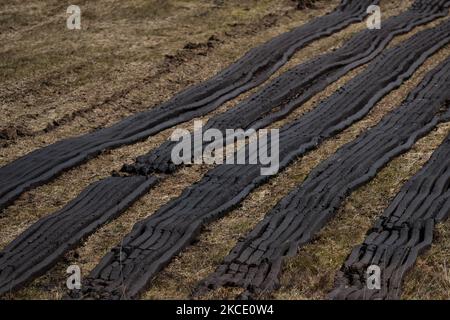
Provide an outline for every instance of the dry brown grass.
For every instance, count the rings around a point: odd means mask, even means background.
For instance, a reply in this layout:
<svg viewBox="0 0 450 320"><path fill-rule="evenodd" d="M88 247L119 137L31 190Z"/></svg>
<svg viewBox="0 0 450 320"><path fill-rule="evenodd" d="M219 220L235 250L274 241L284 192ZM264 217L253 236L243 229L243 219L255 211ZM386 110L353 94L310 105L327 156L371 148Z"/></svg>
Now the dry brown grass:
<svg viewBox="0 0 450 320"><path fill-rule="evenodd" d="M106 152L93 160L64 174L50 183L24 194L12 206L5 210L0 222L0 246L4 246L39 218L60 208L79 193L89 184L109 175L112 170L118 170L124 162L132 162L134 158L154 148L166 140L173 130L169 129L143 142ZM270 29L246 33L248 24L252 29L258 26L258 22L249 23L245 16L242 20L244 33L232 38L215 51L199 56L176 69L177 72L168 74L138 90L130 94L136 99L153 99L155 94L163 95L163 100L168 98L175 92L181 89L182 84L198 82L212 75L255 45L268 39L297 25L329 10L337 3L334 1L313 15L308 11L302 12L294 11L288 16L280 15L281 22ZM124 236L135 222L154 211L161 205L178 194L180 190L172 183L179 180L183 188L194 181L188 177L201 175L205 169L194 168L186 169L188 174L179 173L167 182L167 187L161 185L152 193L143 198L141 205L137 204L118 220L103 228L88 240L85 258L86 262L80 261L87 273L104 254L91 254L101 246L104 253ZM82 128L81 133L89 129L89 125L78 125L78 118L77 121L44 135L27 139L19 139L16 144L2 150L5 163L24 153L77 132L77 128ZM57 282L56 288L60 288L65 283L54 278L64 277L64 270L60 271L51 271L44 284L40 285L41 279L36 281L37 289L31 285L26 291L26 296L48 298L60 298L60 289L48 290ZM326 50L338 45L345 34L343 33L326 41L319 41L306 49L303 53L295 56L283 70L292 65L313 57L317 50ZM246 94L226 104L218 110L202 118L205 121L212 115L230 108L250 94ZM93 118L94 125L101 125L101 118ZM192 128L192 121L177 127ZM275 4L271 9L276 13L281 9ZM61 265L67 265L65 260Z"/></svg>
<svg viewBox="0 0 450 320"><path fill-rule="evenodd" d="M190 247L177 257L155 280L145 298L187 298L198 281L211 272L231 249L239 237L244 235L254 227L272 207L296 185L302 182L306 176L313 168L332 154L341 146L357 137L359 133L376 124L383 116L400 104L410 90L418 84L425 74L450 54L450 45L429 59L402 87L394 91L379 102L369 115L334 138L328 140L319 147L294 163L267 184L257 189L243 202L241 206L220 220L211 224L199 238L199 242ZM273 295L278 299L322 299L331 288L334 275L341 265L352 246L359 242L372 222L368 217L374 217L382 212L383 207L378 201L382 198L384 206L388 204L389 199L376 192L368 194L366 189L361 188L352 195L359 203L353 205L355 209L350 212L347 202L338 214L310 245L305 246L297 257L291 259L286 263L282 277L282 288ZM413 150L397 160L402 169L396 168L390 172L395 176L383 176L383 170L377 177L381 176L381 183L375 179L370 183L391 190L393 184L402 185L406 178L398 179L402 173L406 176L422 165L419 161L407 163L403 160L414 154L425 162L429 154L428 151L435 148L446 133L444 125L438 137L430 135L424 143L417 143ZM203 298L212 298L229 299L234 297L240 290L223 288Z"/></svg>
<svg viewBox="0 0 450 320"><path fill-rule="evenodd" d="M108 125L132 113L146 109L168 99L179 90L208 78L256 45L328 11L337 4L338 0L316 2L319 9L295 10L292 1L256 0L239 1L137 0L130 1L104 0L93 2L81 1L85 29L78 33L63 31L65 3L55 1L27 2L8 0L0 9L0 26L13 23L13 27L0 34L0 40L10 40L0 50L0 110L5 116L0 122L0 128L14 122L23 133L36 132L34 136L21 136L0 151L0 166L30 151L58 140ZM374 125L403 99L428 71L450 54L450 48L446 47L429 59L411 79L380 102L367 117L296 162L268 183L254 191L238 208L222 219L207 226L197 242L181 253L155 279L143 298L150 299L188 298L195 284L213 270L234 245L238 237L245 235L268 211L318 164L361 132ZM322 299L331 288L334 275L353 246L361 240L374 218L381 213L404 182L418 170L450 129L450 124L446 124L418 142L411 151L391 162L374 180L350 195L338 214L313 242L302 249L299 255L286 263L282 279L282 287L273 297L281 299ZM201 166L182 169L143 197L116 220L101 228L77 249L72 251L54 268L9 299L59 299L64 291L66 266L77 262L85 276L109 249L117 244L138 220L148 216L177 195L187 186L200 179L209 167ZM111 171L156 147L170 136L172 128L138 143L107 152L81 166L68 171L52 182L23 194L0 218L0 249L38 219L60 208L91 183L109 175ZM428 254L419 259L417 267L409 275L405 285L405 298L449 298L449 263L450 231L448 223L438 228L436 244ZM366 25L355 24L332 36L314 42L297 53L272 79L288 69L321 53L332 50ZM289 122L309 110L366 67L362 66L331 85L285 119L271 126L276 127ZM187 42L205 42L213 34L222 41L206 52L186 52L183 48ZM87 107L90 111L45 133L42 129L52 120ZM405 9L412 1L382 1L384 16L394 15ZM205 121L213 115L227 110L259 88L255 88L201 119ZM222 289L205 298L233 298L236 290ZM439 23L435 22L395 39L394 44L404 40L419 30ZM167 65L166 55L182 56L182 61ZM263 26L269 13L276 17L270 27ZM193 120L176 127L192 129ZM115 99L103 103L109 96ZM40 14L40 20L33 12Z"/></svg>

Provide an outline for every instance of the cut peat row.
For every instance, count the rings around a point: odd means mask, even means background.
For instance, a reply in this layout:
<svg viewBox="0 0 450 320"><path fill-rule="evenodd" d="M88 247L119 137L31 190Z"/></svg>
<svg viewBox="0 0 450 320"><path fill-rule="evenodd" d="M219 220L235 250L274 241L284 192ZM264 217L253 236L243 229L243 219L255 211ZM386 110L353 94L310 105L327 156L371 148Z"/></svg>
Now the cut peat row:
<svg viewBox="0 0 450 320"><path fill-rule="evenodd" d="M171 259L192 242L199 233L203 225L219 218L234 208L256 187L267 181L270 177L260 175L261 165L220 165L206 173L201 181L185 189L181 196L169 202L148 218L138 222L122 242L103 258L84 283L81 297L109 298L116 299L137 297L159 271L168 264ZM437 27L420 32L402 44L387 51L371 63L365 71L350 81L341 89L310 112L280 129L280 168L284 168L297 158L315 147L325 139L336 134L364 117L382 97L400 85L406 79L412 75L426 59L450 41L450 20ZM245 156L250 157L248 149Z"/></svg>
<svg viewBox="0 0 450 320"><path fill-rule="evenodd" d="M201 283L198 290L198 294L222 286L234 286L246 289L241 297L245 298L256 294L271 292L277 288L283 260L296 255L300 247L311 240L314 235L333 217L346 197L361 185L371 180L391 159L409 150L417 140L431 131L439 122L450 120L450 91L446 89L450 84L450 57L426 76L420 85L412 91L402 105L384 117L378 125L362 134L358 138L342 147L333 155L314 169L305 181L277 204L255 228L235 246L214 273ZM381 237L389 243L395 238Z"/></svg>
<svg viewBox="0 0 450 320"><path fill-rule="evenodd" d="M416 0L408 10L383 22L383 27L379 30L370 30L366 29L354 36L341 47L334 51L297 66L286 72L268 84L261 90L233 108L210 119L204 129L214 128L222 131L224 136L226 129L259 129L267 126L283 118L323 89L350 71L368 62L377 56L389 43L395 36L409 31L417 26L447 15L450 4L449 0L436 1L432 0ZM123 172L147 174L154 172L162 172L166 173L174 171L177 167L171 160L171 153L177 142L168 141L146 155L138 157L135 164L124 166ZM192 144L195 139L191 136Z"/></svg>
<svg viewBox="0 0 450 320"><path fill-rule="evenodd" d="M338 273L336 279L336 287L328 296L333 299L399 299L403 280L405 275L413 266L419 255L431 246L433 239L433 233L435 224L442 222L448 218L450 211L450 134L441 146L435 151L427 164L412 178L407 182L390 205L368 233L363 243L355 247ZM381 271L380 283L381 289L367 289L366 278L367 268L372 265L379 266ZM450 81L441 93L446 93L449 100L449 91Z"/></svg>
<svg viewBox="0 0 450 320"><path fill-rule="evenodd" d="M63 254L75 246L84 238L128 208L134 201L145 193L157 182L157 178L149 178L142 176L134 176L130 177L111 177L92 184L75 199L61 210L39 220L5 248L0 254L0 295L10 292L45 272L52 267Z"/></svg>
<svg viewBox="0 0 450 320"><path fill-rule="evenodd" d="M262 45L251 50L239 60L212 78L198 85L192 87L178 94L165 103L148 111L137 114L127 118L110 127L77 137L66 139L30 153L5 166L0 169L0 209L4 208L25 191L38 185L45 183L64 171L85 161L104 150L130 144L148 137L172 126L205 114L213 110L229 100L261 84L286 63L291 56L302 47L315 40L334 33L353 23L361 21L367 15L366 10L370 4L377 4L379 0L344 0L333 12L315 19L308 23L276 37Z"/></svg>

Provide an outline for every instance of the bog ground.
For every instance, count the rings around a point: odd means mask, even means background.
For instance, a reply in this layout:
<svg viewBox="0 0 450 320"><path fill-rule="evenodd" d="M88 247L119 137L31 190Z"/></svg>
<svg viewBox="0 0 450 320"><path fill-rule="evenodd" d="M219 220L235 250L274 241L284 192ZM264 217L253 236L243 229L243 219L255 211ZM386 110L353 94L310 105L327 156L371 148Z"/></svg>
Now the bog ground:
<svg viewBox="0 0 450 320"><path fill-rule="evenodd" d="M0 291L2 299L121 298L160 299L262 298L295 299L356 298L450 299L450 223L445 221L450 212L450 179L448 158L450 126L449 95L450 35L449 0L372 1L210 0L56 1L3 1L0 5ZM280 172L272 177L261 177L258 165L174 165L169 157L173 144L167 141L175 128L192 130L195 119L212 128L280 128ZM364 289L365 267L380 263L386 290L370 295ZM65 288L69 264L81 266L83 290L73 293ZM366 8L372 4L381 6L382 29L368 31ZM81 30L66 29L67 8L71 3L81 7Z"/></svg>

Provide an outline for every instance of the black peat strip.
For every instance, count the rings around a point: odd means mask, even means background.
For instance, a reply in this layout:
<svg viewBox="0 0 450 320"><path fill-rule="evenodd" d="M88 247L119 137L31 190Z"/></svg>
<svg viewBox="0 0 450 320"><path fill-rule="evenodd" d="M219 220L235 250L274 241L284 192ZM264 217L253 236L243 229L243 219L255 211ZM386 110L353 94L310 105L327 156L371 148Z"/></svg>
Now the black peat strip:
<svg viewBox="0 0 450 320"><path fill-rule="evenodd" d="M85 281L81 296L114 299L137 297L159 271L169 263L171 259L192 242L199 233L203 225L219 218L227 213L243 200L253 189L267 181L270 177L260 175L261 165L220 165L207 173L201 181L185 189L181 196L169 202L148 218L137 223L121 244L108 253ZM336 134L365 116L379 100L413 74L426 59L450 41L450 20L437 27L420 32L402 44L385 52L368 66L366 70L310 112L280 130L280 168L285 168L289 163L317 146L321 141Z"/></svg>
<svg viewBox="0 0 450 320"><path fill-rule="evenodd" d="M0 210L8 205L26 190L45 183L64 171L81 163L95 156L104 150L136 142L167 128L210 112L225 102L254 87L258 86L266 80L277 70L298 50L314 40L334 33L355 22L361 21L366 15L366 9L371 4L377 4L379 0L344 0L333 12L317 18L306 24L274 38L266 43L251 50L239 60L210 79L178 94L167 102L148 111L131 116L110 127L106 128L84 135L63 140L32 152L0 168Z"/></svg>
<svg viewBox="0 0 450 320"><path fill-rule="evenodd" d="M44 273L54 265L62 255L78 244L84 238L95 231L98 227L106 223L128 208L134 201L145 193L157 182L157 178L149 178L142 176L134 176L130 177L112 177L93 183L76 198L59 211L41 219L12 242L0 253L0 295L13 291L33 279Z"/></svg>
<svg viewBox="0 0 450 320"><path fill-rule="evenodd" d="M319 92L351 70L368 62L377 56L396 35L408 32L414 27L447 15L450 4L450 0L416 0L408 10L399 15L384 21L381 30L372 30L366 29L354 36L341 47L334 51L297 66L283 74L264 87L263 89L235 107L210 119L204 129L214 128L220 130L225 134L225 129L260 129L284 117ZM176 142L168 141L146 155L138 157L135 164L123 166L124 172L148 174L152 172L173 172L176 168L171 159L171 153ZM194 141L193 136L190 141Z"/></svg>
<svg viewBox="0 0 450 320"><path fill-rule="evenodd" d="M296 255L300 247L311 240L314 235L333 217L346 197L355 189L371 180L391 159L409 150L418 139L431 131L440 122L450 120L450 106L448 102L450 98L450 57L429 74L398 108L384 117L378 125L362 134L358 138L342 147L333 155L314 169L305 181L279 202L266 216L244 239L240 240L216 271L200 284L198 293L222 286L236 286L246 289L241 297L245 298L258 294L275 290L279 284L279 276L283 260ZM396 239L387 237L381 237L389 243Z"/></svg>
<svg viewBox="0 0 450 320"><path fill-rule="evenodd" d="M390 205L368 233L363 243L355 247L338 273L336 279L336 288L328 295L332 299L399 299L403 280L405 275L413 266L419 255L432 246L434 225L447 219L450 213L450 134L441 146L435 151L427 164L412 178L405 185ZM366 271L371 264L379 267L381 271L381 288L369 290L366 283ZM447 83L447 89L442 92L449 92L450 83Z"/></svg>
<svg viewBox="0 0 450 320"><path fill-rule="evenodd" d="M428 0L418 0L410 9L397 17L392 18L384 22L382 30L366 31L359 33L348 42L344 48L315 60L313 64L306 64L304 68L300 67L296 68L297 72L289 72L289 78L297 77L302 74L309 74L320 68L320 64L327 64L325 68L307 81L299 81L302 86L296 86L286 91L283 91L283 95L287 95L291 90L306 90L309 82L314 82L316 86L312 89L308 89L308 92L317 92L321 89L321 85L329 82L356 66L361 64L377 55L396 34L406 32L416 25L429 21L446 13L444 6L448 1L437 2ZM221 128L226 128L226 124L233 126L243 117L249 117L252 124L258 119L264 121L270 119L263 124L271 122L279 116L271 116L261 119L264 115L264 109L256 109L256 105L252 107L241 107L229 116L225 116L225 121L221 117L212 123L219 124ZM70 205L60 211L56 219L68 224L73 223L71 215L65 215ZM272 90L267 89L263 95L272 95L277 90L286 87L278 81L274 81ZM299 99L294 99L288 103L283 102L284 114L290 111L294 105L301 103ZM41 237L46 238L47 224L39 222L40 226L39 233ZM124 195L110 193L109 196L118 202ZM102 215L96 215L100 225L116 216L108 216L107 220L100 221ZM9 278L5 278L4 282L14 282L13 278L18 276L12 273ZM42 272L47 270L50 266L38 264L34 259L38 268L42 268ZM60 244L70 238L68 233L64 238L59 239ZM263 115L256 118L252 110L254 109ZM151 170L130 170L146 174ZM102 183L110 183L115 180L106 179ZM261 103L265 100L259 95L257 99ZM269 106L279 102L270 100ZM83 193L79 198L85 198L87 193ZM19 241L25 236L21 236L15 241ZM55 238L48 237L51 243ZM97 202L94 196L91 201ZM307 99L305 94L301 100ZM93 192L90 187L87 192ZM288 83L295 83L292 79ZM211 123L209 127L215 127ZM98 197L104 197L100 193ZM79 234L79 238L85 235ZM35 274L41 274L37 270ZM65 252L60 250L61 255ZM49 248L54 244L50 243ZM134 201L138 197L133 197ZM88 233L92 232L89 228Z"/></svg>

